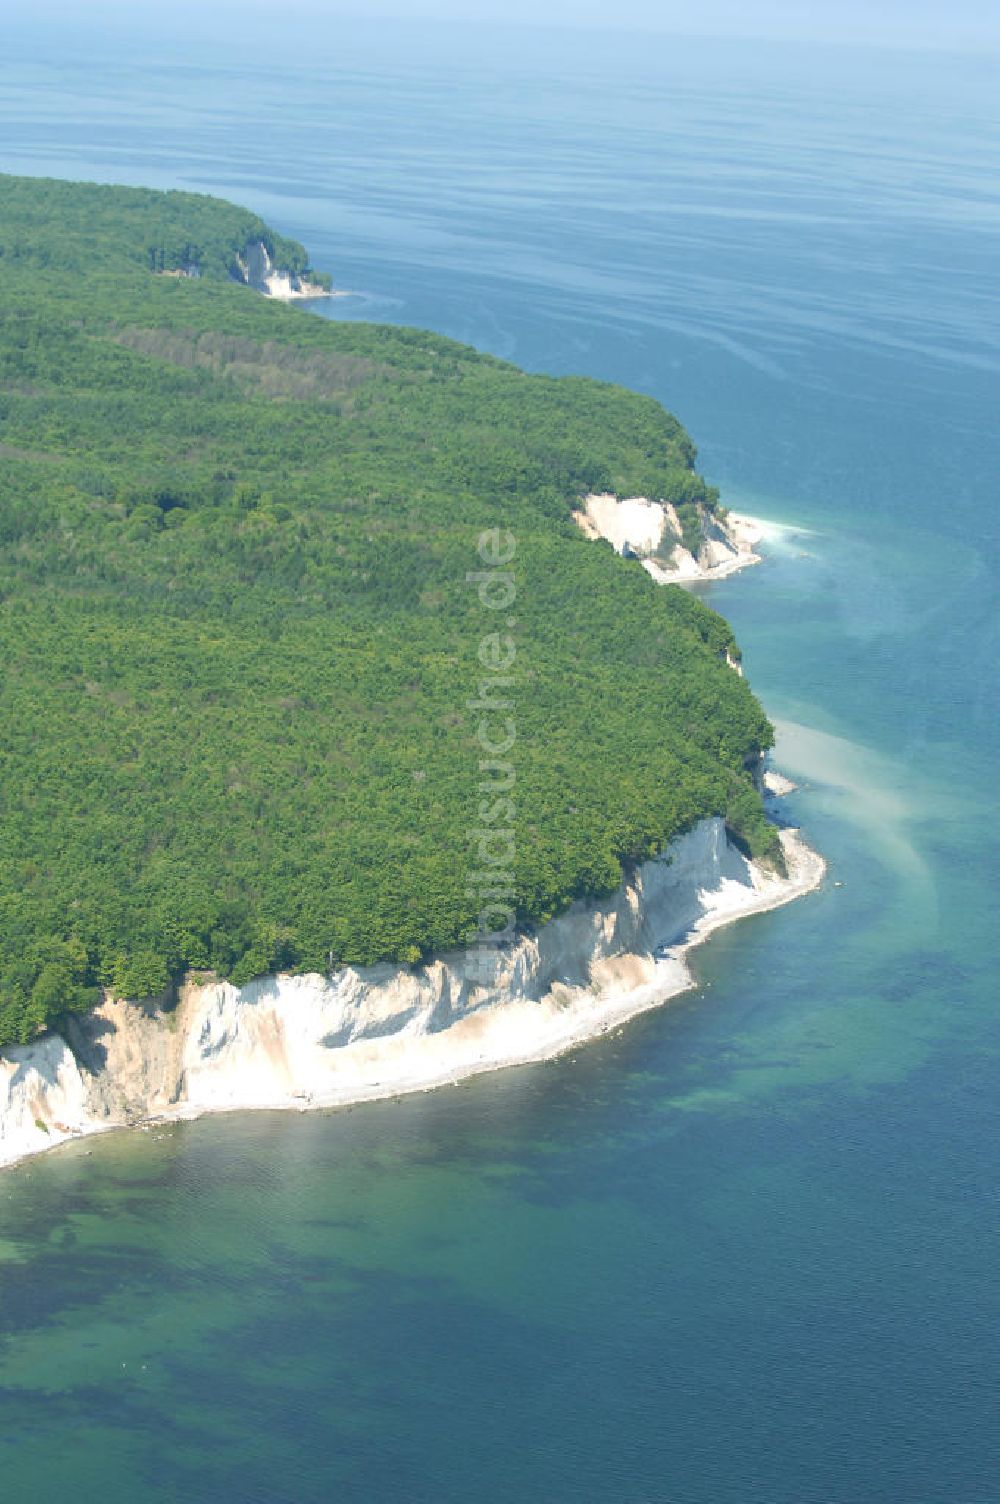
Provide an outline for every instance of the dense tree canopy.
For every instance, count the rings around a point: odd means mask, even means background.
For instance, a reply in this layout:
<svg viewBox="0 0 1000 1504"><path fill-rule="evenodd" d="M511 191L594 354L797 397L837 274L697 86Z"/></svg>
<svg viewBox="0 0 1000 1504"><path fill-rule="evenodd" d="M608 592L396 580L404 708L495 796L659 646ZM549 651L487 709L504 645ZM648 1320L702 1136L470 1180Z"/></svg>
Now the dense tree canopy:
<svg viewBox="0 0 1000 1504"><path fill-rule="evenodd" d="M255 236L303 270L306 256L244 211L205 197L0 178L0 1044L28 1038L67 1010L90 1007L102 985L129 996L153 995L194 967L242 981L277 968L320 969L343 962L414 961L469 938L478 909L470 887L483 752L475 736L483 636L496 628L471 582L483 530L513 534L516 750L516 908L522 923L543 921L581 895L610 892L622 871L706 814L723 814L751 851L773 856L775 842L746 769L772 733L748 687L723 661L736 648L726 623L678 587L655 587L641 566L583 538L570 514L589 490L661 496L697 509L715 505L682 427L655 402L591 380L537 377L423 331L330 322L274 303L228 280L229 256ZM179 259L198 247L200 278L153 276L147 250L157 243Z"/></svg>

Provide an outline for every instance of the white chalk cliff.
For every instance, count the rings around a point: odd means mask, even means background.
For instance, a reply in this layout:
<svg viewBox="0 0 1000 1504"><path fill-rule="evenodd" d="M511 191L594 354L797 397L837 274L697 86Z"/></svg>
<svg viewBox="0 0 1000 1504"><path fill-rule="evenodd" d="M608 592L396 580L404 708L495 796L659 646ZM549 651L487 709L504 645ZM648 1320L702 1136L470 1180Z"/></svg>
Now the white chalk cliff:
<svg viewBox="0 0 1000 1504"><path fill-rule="evenodd" d="M755 519L728 511L721 518L703 510L703 541L695 555L682 544L682 525L673 504L641 497L621 498L609 493L588 495L573 516L588 538L606 538L618 552L636 555L658 583L678 583L718 579L761 560L754 547L764 536L763 526Z"/></svg>
<svg viewBox="0 0 1000 1504"><path fill-rule="evenodd" d="M550 1057L676 995L691 983L684 960L687 949L721 923L789 901L819 884L824 863L789 831L782 832L788 875L781 878L750 863L728 840L721 819L706 819L671 845L662 857L642 864L608 900L575 903L564 915L492 953L486 981L471 972L465 952L454 952L419 967L346 967L331 975L274 975L239 988L224 982L188 983L173 1011L107 998L93 1015L70 1022L64 1038L52 1034L0 1054L0 1165L78 1136L155 1117L184 1117L215 1110L336 1105L438 1086L479 1071Z"/></svg>
<svg viewBox="0 0 1000 1504"><path fill-rule="evenodd" d="M271 297L283 301L326 297L331 295L328 290L318 284L310 282L287 270L278 269L273 264L269 253L263 242L253 242L245 248L244 253L236 255L237 279Z"/></svg>

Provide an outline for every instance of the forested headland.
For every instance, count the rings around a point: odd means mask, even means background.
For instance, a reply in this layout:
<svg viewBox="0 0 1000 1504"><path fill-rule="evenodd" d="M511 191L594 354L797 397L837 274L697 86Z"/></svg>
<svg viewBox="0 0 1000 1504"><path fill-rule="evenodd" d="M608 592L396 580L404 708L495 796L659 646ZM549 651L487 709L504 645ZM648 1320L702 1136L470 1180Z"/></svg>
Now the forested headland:
<svg viewBox="0 0 1000 1504"><path fill-rule="evenodd" d="M109 988L126 997L155 996L194 968L243 982L258 974L388 960L411 964L467 940L477 921L469 880L481 753L474 734L483 608L467 582L481 531L499 526L516 536L517 915L527 925L618 886L624 864L646 858L705 815L720 814L754 855L777 854L749 769L772 729L748 687L724 662L736 648L726 622L678 587L655 587L641 566L583 538L571 515L581 496L598 490L674 500L688 525L717 498L696 473L694 447L679 423L652 400L594 380L538 377L424 331L329 321L270 301L231 280L240 248L259 240L277 265L312 277L305 251L244 210L203 196L0 178L0 1044L24 1041Z"/></svg>

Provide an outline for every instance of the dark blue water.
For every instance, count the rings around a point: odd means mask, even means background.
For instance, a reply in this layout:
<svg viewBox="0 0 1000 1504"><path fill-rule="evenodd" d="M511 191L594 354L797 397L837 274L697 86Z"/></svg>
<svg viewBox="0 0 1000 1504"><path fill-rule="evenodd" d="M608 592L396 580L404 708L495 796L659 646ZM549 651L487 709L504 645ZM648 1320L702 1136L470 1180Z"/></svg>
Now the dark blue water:
<svg viewBox="0 0 1000 1504"><path fill-rule="evenodd" d="M5 1497L270 1501L624 1500L679 1504L994 1504L1000 1499L998 1158L1000 1126L996 847L998 599L1000 103L991 59L520 34L319 27L311 37L244 32L213 48L36 34L23 22L0 61L0 163L8 170L202 189L244 201L295 237L353 294L324 313L428 325L540 370L587 372L653 393L681 415L728 502L803 530L709 597L737 626L752 681L780 725L779 760L802 780L791 810L832 863L820 894L720 934L698 955L698 991L572 1058L403 1102L320 1116L238 1116L72 1147L0 1178L0 1471Z"/></svg>

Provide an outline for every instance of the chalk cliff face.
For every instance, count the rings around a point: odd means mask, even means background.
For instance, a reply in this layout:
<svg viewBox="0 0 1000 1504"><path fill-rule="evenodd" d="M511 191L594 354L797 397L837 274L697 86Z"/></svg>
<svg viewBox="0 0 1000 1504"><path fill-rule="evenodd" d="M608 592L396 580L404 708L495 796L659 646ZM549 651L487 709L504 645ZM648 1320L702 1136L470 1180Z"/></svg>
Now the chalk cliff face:
<svg viewBox="0 0 1000 1504"><path fill-rule="evenodd" d="M79 1131L85 1131L90 1122L87 1086L75 1058L59 1036L49 1035L30 1045L6 1049L0 1060L0 1163L8 1163L24 1155L36 1152Z"/></svg>
<svg viewBox="0 0 1000 1504"><path fill-rule="evenodd" d="M339 1104L436 1086L474 1072L551 1056L682 990L689 983L683 957L686 944L728 919L787 901L817 883L823 864L784 831L789 877L779 878L760 871L727 842L723 821L711 818L672 844L662 858L645 863L608 900L575 904L565 915L493 952L484 975L463 951L417 967L344 968L333 975L268 976L239 989L227 983L189 984L172 1012L110 998L91 1016L70 1022L65 1039L54 1035L0 1055L0 1163L6 1163L74 1136L159 1115L185 1116L211 1110Z"/></svg>
<svg viewBox="0 0 1000 1504"><path fill-rule="evenodd" d="M236 278L263 294L285 301L297 299L324 297L329 295L325 288L300 278L297 274L275 268L265 245L261 242L253 242L246 247L242 255L237 255L236 260L238 274Z"/></svg>
<svg viewBox="0 0 1000 1504"><path fill-rule="evenodd" d="M717 579L760 560L753 548L763 535L753 519L729 513L721 519L705 510L702 514L703 542L695 555L682 545L682 526L674 505L641 497L620 498L610 493L588 496L573 517L588 537L607 539L619 553L628 553L641 559L644 567L658 583L678 583Z"/></svg>

